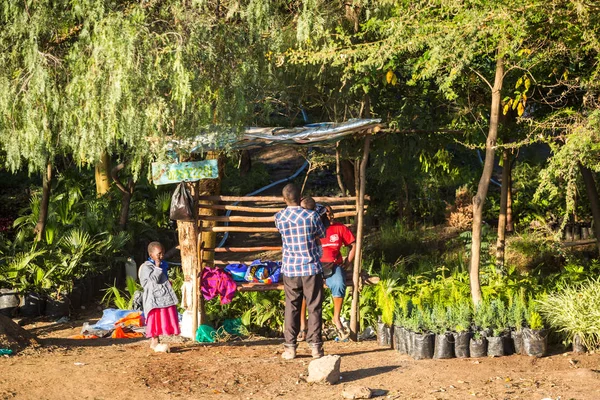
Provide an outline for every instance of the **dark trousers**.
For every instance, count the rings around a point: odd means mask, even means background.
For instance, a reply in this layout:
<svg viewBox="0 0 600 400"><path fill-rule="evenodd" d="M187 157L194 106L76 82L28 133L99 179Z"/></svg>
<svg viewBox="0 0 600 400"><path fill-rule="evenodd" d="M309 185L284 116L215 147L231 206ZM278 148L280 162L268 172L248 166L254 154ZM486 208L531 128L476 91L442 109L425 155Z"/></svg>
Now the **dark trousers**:
<svg viewBox="0 0 600 400"><path fill-rule="evenodd" d="M285 297L285 309L284 336L286 345L296 345L296 339L300 329L302 299L305 297L308 315L306 341L310 344L322 344L322 313L323 291L323 278L321 273L316 275L301 277L283 277Z"/></svg>

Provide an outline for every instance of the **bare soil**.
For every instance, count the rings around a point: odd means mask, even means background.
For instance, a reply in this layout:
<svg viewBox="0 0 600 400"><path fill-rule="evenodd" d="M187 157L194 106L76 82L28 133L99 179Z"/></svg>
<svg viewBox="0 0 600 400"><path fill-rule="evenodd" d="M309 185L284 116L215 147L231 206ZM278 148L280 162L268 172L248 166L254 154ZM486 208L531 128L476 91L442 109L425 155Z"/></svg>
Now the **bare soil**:
<svg viewBox="0 0 600 400"><path fill-rule="evenodd" d="M359 342L325 342L325 353L342 355L340 383L335 385L308 384L305 379L310 358L306 344L300 344L298 358L291 361L281 360L282 340L257 337L207 345L171 339L172 353L157 354L150 351L147 340L116 339L74 340L67 337L79 333L83 323L98 318L100 313L96 312L85 319L77 319L67 323L39 322L25 326L28 332L37 336L41 347L31 346L14 356L0 357L0 399L129 399L301 399L341 399L345 385L361 385L375 390L379 399L559 399L600 400L600 354L554 353L550 356L539 359L522 356L474 359L428 360L416 361L391 349L378 347L375 341ZM263 162L271 162L274 179L286 176L302 163L287 147L262 154ZM229 246L265 239L239 235ZM29 340L21 331L19 337Z"/></svg>
<svg viewBox="0 0 600 400"><path fill-rule="evenodd" d="M274 399L340 399L344 385L359 385L378 390L378 398L387 399L579 399L600 399L600 354L559 353L539 359L516 355L497 358L436 360L416 361L393 350L378 347L375 341L353 342L326 342L325 353L342 355L342 381L336 385L309 384L305 380L310 359L307 344L300 344L298 358L291 361L281 360L282 340L257 338L205 345L177 340L171 343L172 353L157 354L150 351L147 340L117 339L74 340L66 337L79 333L81 325L87 320L80 319L65 323L39 322L26 327L29 332L37 335L42 347L30 348L14 356L0 358L0 399L131 399Z"/></svg>

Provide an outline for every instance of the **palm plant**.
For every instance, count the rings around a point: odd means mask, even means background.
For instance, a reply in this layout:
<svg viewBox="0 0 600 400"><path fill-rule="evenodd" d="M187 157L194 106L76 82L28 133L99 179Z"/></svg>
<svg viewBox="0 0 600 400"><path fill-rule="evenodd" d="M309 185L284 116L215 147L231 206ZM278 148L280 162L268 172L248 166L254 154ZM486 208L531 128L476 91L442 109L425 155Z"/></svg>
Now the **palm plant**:
<svg viewBox="0 0 600 400"><path fill-rule="evenodd" d="M117 288L116 283L104 290L105 294L102 299L102 303L108 307L113 305L119 309L127 310L131 310L133 306L134 295L136 291L143 289L133 278L128 276L126 280L126 290L122 291Z"/></svg>

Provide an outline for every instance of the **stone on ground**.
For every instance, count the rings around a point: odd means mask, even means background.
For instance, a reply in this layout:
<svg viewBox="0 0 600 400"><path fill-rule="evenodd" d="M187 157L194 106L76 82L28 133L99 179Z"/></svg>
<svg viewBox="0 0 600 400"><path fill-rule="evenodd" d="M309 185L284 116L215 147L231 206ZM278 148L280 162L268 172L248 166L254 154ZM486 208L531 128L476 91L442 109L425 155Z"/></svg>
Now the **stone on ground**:
<svg viewBox="0 0 600 400"><path fill-rule="evenodd" d="M342 393L342 397L346 399L368 399L372 397L372 391L367 387L356 385L349 385L344 388Z"/></svg>
<svg viewBox="0 0 600 400"><path fill-rule="evenodd" d="M341 357L337 355L328 355L314 360L309 363L308 370L309 374L307 380L309 382L316 382L334 384L338 382L340 378L340 371Z"/></svg>

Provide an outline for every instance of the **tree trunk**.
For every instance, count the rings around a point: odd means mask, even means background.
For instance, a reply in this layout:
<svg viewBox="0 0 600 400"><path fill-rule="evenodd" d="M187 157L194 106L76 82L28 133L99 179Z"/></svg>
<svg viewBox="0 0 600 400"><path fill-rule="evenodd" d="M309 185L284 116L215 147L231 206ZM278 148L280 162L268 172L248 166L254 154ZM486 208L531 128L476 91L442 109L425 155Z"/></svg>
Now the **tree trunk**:
<svg viewBox="0 0 600 400"><path fill-rule="evenodd" d="M110 158L108 153L105 150L101 155L100 161L96 164L95 169L95 177L97 197L101 197L110 190L110 180L109 176L110 168Z"/></svg>
<svg viewBox="0 0 600 400"><path fill-rule="evenodd" d="M45 173L43 175L43 185L42 197L39 211L38 220L34 232L36 235L36 241L40 241L43 237L47 219L49 203L49 199L51 192L52 171L52 167L51 163L48 163Z"/></svg>
<svg viewBox="0 0 600 400"><path fill-rule="evenodd" d="M514 225L512 211L512 172L514 161L513 159L509 166L508 176L507 197L506 221L506 233L510 233L514 232Z"/></svg>
<svg viewBox="0 0 600 400"><path fill-rule="evenodd" d="M212 196L220 195L221 189L221 182L224 160L224 159L218 152L212 151L207 153L206 159L217 159L219 173L217 179L205 179L200 181L200 191L201 195ZM209 232L201 231L201 241L204 242L205 248L215 248L217 244L216 241L216 232ZM213 209L201 208L199 211L199 215L206 216L216 216L218 211ZM204 251L204 260L214 260L214 251ZM216 222L212 221L203 221L203 227L215 226ZM203 204L212 204L215 202L209 201L202 201Z"/></svg>
<svg viewBox="0 0 600 400"><path fill-rule="evenodd" d="M355 255L353 267L353 281L350 323L350 339L357 342L360 328L359 324L360 320L359 297L360 272L362 267L362 253L364 214L364 199L366 188L366 169L370 147L371 136L366 136L364 143L363 154L358 171L358 182L356 183L357 227L355 251ZM356 165L359 165L358 160L355 160Z"/></svg>
<svg viewBox="0 0 600 400"><path fill-rule="evenodd" d="M240 175L241 177L245 177L249 172L251 168L251 158L250 154L248 150L242 150L240 154L240 160L239 165Z"/></svg>
<svg viewBox="0 0 600 400"><path fill-rule="evenodd" d="M486 144L485 161L477 192L473 199L473 221L470 272L470 284L472 300L475 305L479 304L482 298L479 277L481 241L482 213L494 164L494 156L499 120L502 83L503 83L504 65L503 54L499 51L497 57L494 85L492 89L492 94L490 124Z"/></svg>
<svg viewBox="0 0 600 400"><path fill-rule="evenodd" d="M111 176L116 185L123 195L119 221L119 227L121 231L125 230L128 219L129 208L132 196L134 192L135 184L132 178L129 178L127 188L123 185L118 175L121 170L125 168L125 163L120 163L111 170Z"/></svg>
<svg viewBox="0 0 600 400"><path fill-rule="evenodd" d="M505 247L505 239L507 219L507 213L508 195L510 176L510 164L509 149L503 149L502 157L503 161L502 182L501 191L500 208L498 222L496 253L496 264L499 269L504 269Z"/></svg>
<svg viewBox="0 0 600 400"><path fill-rule="evenodd" d="M185 221L177 220L177 227L180 255L181 259L182 271L184 276L184 280L192 280L192 276L198 263L198 253L197 249L198 235L198 231L194 221ZM198 194L197 184L194 182L188 182L185 186L195 200ZM197 204L194 204L194 211L197 207Z"/></svg>
<svg viewBox="0 0 600 400"><path fill-rule="evenodd" d="M597 246L600 253L600 203L597 189L593 174L591 170L579 163L580 170L582 174L586 189L587 194L589 201L594 223L594 232Z"/></svg>
<svg viewBox="0 0 600 400"><path fill-rule="evenodd" d="M343 181L341 172L341 168L340 161L341 163L341 158L340 141L336 142L336 176L338 185L342 194L342 196L346 196L347 189L346 188Z"/></svg>

